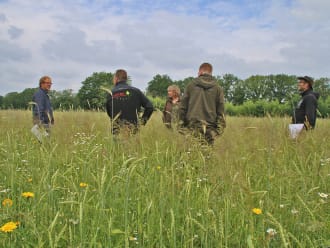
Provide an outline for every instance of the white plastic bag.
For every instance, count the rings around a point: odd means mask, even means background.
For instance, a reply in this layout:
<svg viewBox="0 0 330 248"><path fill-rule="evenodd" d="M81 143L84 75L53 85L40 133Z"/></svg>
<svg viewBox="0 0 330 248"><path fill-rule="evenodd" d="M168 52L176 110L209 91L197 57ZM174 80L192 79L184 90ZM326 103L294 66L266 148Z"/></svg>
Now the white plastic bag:
<svg viewBox="0 0 330 248"><path fill-rule="evenodd" d="M299 136L300 132L303 130L304 126L304 124L289 124L289 130L290 138L295 139Z"/></svg>
<svg viewBox="0 0 330 248"><path fill-rule="evenodd" d="M38 124L36 124L31 128L31 132L33 133L40 143L42 143L43 136L45 136L45 131L40 128Z"/></svg>

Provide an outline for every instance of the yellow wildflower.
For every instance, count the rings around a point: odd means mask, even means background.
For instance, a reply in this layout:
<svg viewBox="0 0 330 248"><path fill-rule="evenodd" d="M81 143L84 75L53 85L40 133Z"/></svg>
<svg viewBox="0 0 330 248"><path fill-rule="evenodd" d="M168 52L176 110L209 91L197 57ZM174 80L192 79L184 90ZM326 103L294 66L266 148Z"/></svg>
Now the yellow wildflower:
<svg viewBox="0 0 330 248"><path fill-rule="evenodd" d="M16 229L18 225L16 224L18 223L13 222L9 222L5 224L0 228L0 231L5 232L11 232Z"/></svg>
<svg viewBox="0 0 330 248"><path fill-rule="evenodd" d="M34 197L34 193L30 192L23 192L22 195L23 197L28 198L33 198Z"/></svg>
<svg viewBox="0 0 330 248"><path fill-rule="evenodd" d="M262 214L262 210L259 208L253 208L252 211L253 213L258 215Z"/></svg>
<svg viewBox="0 0 330 248"><path fill-rule="evenodd" d="M8 199L4 199L2 203L2 204L4 207L8 206L9 207L13 205L13 201L11 199L7 198Z"/></svg>
<svg viewBox="0 0 330 248"><path fill-rule="evenodd" d="M83 188L88 186L88 184L83 182L82 182L78 185Z"/></svg>
<svg viewBox="0 0 330 248"><path fill-rule="evenodd" d="M32 178L27 178L29 179L26 181L31 182L33 181Z"/></svg>
<svg viewBox="0 0 330 248"><path fill-rule="evenodd" d="M160 170L161 168L161 166L159 164L156 168L158 169L156 170Z"/></svg>

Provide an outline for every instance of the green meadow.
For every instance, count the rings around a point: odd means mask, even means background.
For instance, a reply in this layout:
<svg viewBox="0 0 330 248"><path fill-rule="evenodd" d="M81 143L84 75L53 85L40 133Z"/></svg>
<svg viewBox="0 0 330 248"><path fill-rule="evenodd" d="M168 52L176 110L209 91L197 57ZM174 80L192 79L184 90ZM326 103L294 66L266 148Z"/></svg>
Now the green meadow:
<svg viewBox="0 0 330 248"><path fill-rule="evenodd" d="M1 173L0 188L0 247L177 247L294 247L330 247L330 119L318 119L314 132L304 133L296 140L289 139L287 129L290 118L267 118L228 117L225 133L212 148L202 146L189 135L185 136L166 129L161 122L161 114L156 111L146 126L142 127L140 133L132 137L112 138L108 116L103 112L55 112L55 124L50 138L40 144L30 131L32 124L31 111L0 111L0 169ZM3 226L9 222L15 222L15 229L6 232ZM33 196L21 195L29 191Z"/></svg>

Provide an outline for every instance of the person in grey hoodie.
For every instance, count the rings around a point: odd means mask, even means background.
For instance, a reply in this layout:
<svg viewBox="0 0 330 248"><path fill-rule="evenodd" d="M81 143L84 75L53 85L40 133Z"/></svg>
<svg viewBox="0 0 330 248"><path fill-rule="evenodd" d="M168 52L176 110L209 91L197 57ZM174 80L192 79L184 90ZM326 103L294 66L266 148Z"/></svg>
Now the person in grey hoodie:
<svg viewBox="0 0 330 248"><path fill-rule="evenodd" d="M211 146L214 142L215 138L222 134L226 125L224 110L224 96L223 89L218 84L212 74L212 65L208 63L202 63L199 68L198 77L192 80L187 86L182 97L179 112L180 125L191 130L194 135L199 137L206 141Z"/></svg>
<svg viewBox="0 0 330 248"><path fill-rule="evenodd" d="M305 77L298 77L298 89L300 93L301 97L301 99L298 103L295 110L294 109L294 114L292 118L292 123L297 124L295 123L299 123L304 124L305 129L308 130L313 129L315 128L316 120L316 115L318 103L319 93L313 91L313 85L314 81L311 77L307 76L303 76Z"/></svg>

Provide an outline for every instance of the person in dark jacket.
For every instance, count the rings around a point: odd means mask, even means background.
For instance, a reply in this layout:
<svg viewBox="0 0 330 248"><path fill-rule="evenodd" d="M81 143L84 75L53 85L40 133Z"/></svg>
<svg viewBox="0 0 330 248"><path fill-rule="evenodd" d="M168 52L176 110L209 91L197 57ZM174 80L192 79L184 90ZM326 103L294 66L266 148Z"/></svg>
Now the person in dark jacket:
<svg viewBox="0 0 330 248"><path fill-rule="evenodd" d="M216 137L222 134L226 125L224 111L224 94L222 88L217 84L216 80L212 75L212 65L208 63L204 63L199 67L198 77L192 80L192 82L188 84L181 100L179 115L180 121L184 127L192 130L193 134L200 136L207 141L208 144L213 144Z"/></svg>
<svg viewBox="0 0 330 248"><path fill-rule="evenodd" d="M305 77L298 77L298 89L300 93L301 97L301 99L298 103L295 110L294 109L294 114L292 118L292 123L296 124L299 123L303 123L306 130L314 129L315 128L317 108L318 104L319 93L313 91L313 84L314 82L312 78L308 76L303 76Z"/></svg>
<svg viewBox="0 0 330 248"><path fill-rule="evenodd" d="M116 72L113 78L114 85L115 85L108 97L106 104L106 109L108 115L112 121L113 127L113 133L117 135L122 128L128 129L131 133L135 133L138 129L139 124L145 125L150 118L153 111L153 105L143 93L138 89L127 84L127 71L120 69L116 71ZM140 121L138 115L141 110L142 106L144 109L144 111Z"/></svg>
<svg viewBox="0 0 330 248"><path fill-rule="evenodd" d="M43 125L47 132L50 132L50 125L54 125L54 120L53 111L50 100L48 94L50 90L52 83L52 79L48 76L44 76L40 78L39 83L39 87L38 91L34 93L32 101L34 102L33 109L32 107L33 115L33 124L36 125Z"/></svg>
<svg viewBox="0 0 330 248"><path fill-rule="evenodd" d="M168 96L163 112L163 121L166 127L171 128L174 126L171 124L175 124L174 125L178 123L178 113L179 109L180 97L181 92L179 87L175 85L170 85L167 90L168 92Z"/></svg>

